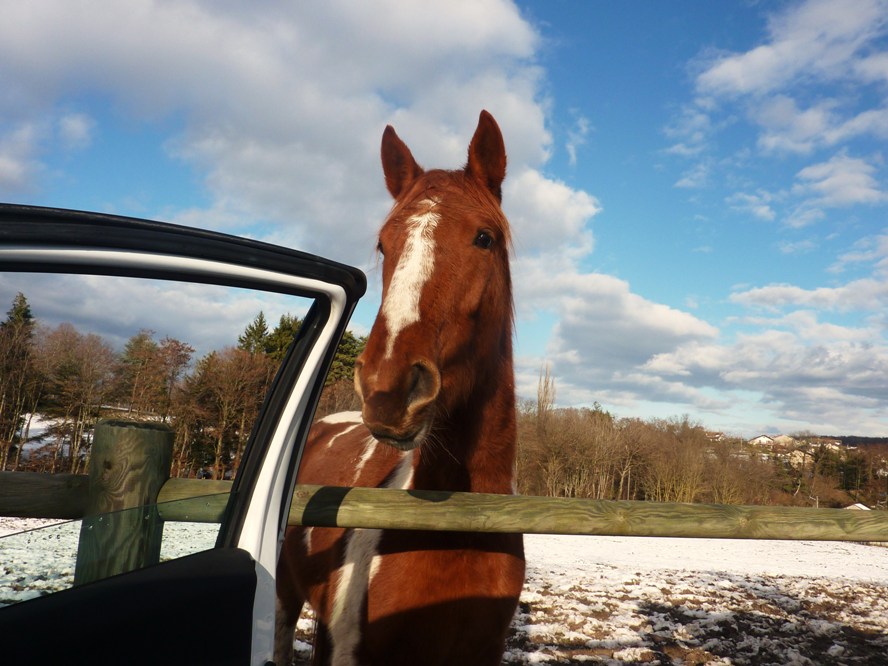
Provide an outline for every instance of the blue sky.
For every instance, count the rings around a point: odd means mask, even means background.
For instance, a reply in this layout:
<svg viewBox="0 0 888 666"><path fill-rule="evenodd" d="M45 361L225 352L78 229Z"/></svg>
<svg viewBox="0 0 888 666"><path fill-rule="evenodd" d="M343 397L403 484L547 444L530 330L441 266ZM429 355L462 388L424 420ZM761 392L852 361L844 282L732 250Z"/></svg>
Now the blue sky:
<svg viewBox="0 0 888 666"><path fill-rule="evenodd" d="M389 206L377 158L382 127L392 123L423 166L459 167L481 108L491 110L503 129L510 160L503 205L514 227L518 392L533 398L541 366L551 364L560 405L581 406L597 401L620 417L682 416L737 435L802 431L880 435L888 433L888 349L885 312L888 292L888 4L876 0L780 2L528 2L486 1L271 3L221 2L0 2L0 200L98 210L191 224L305 249L367 269L372 289L352 322L359 333L368 330L378 305L373 237Z"/></svg>

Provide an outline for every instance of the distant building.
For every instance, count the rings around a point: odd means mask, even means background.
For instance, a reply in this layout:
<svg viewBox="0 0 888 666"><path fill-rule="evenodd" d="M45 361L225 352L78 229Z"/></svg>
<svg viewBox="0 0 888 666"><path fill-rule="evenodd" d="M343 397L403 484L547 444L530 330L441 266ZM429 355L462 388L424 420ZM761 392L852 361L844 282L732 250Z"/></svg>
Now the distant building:
<svg viewBox="0 0 888 666"><path fill-rule="evenodd" d="M773 447L775 442L773 438L769 436L765 435L760 435L752 439L748 442L753 445Z"/></svg>
<svg viewBox="0 0 888 666"><path fill-rule="evenodd" d="M780 446L788 447L793 446L797 443L795 439L788 435L781 434L773 438L774 444Z"/></svg>
<svg viewBox="0 0 888 666"><path fill-rule="evenodd" d="M839 451L847 449L852 450L857 447L844 447L841 442L841 441L829 438L821 437L816 437L808 440L809 443L815 446L821 447L833 451Z"/></svg>
<svg viewBox="0 0 888 666"><path fill-rule="evenodd" d="M783 459L787 460L794 467L801 467L806 464L807 458L811 455L807 452L802 450L798 449L791 451L787 454L784 454Z"/></svg>

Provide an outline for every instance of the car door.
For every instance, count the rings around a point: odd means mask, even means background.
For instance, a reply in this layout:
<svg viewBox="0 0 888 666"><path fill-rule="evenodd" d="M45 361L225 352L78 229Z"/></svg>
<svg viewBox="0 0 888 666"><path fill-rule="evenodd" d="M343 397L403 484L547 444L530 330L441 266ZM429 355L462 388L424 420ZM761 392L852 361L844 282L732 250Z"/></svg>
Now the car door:
<svg viewBox="0 0 888 666"><path fill-rule="evenodd" d="M262 293L274 299L293 298L304 304L299 332L276 373L238 461L237 472L222 505L225 509L209 546L141 569L35 596L0 608L3 664L112 664L267 664L272 660L275 603L274 582L276 561L294 487L299 457L336 347L366 282L359 270L301 252L213 232L150 221L99 214L0 204L0 275L6 284L34 285L55 279L58 286L46 289L47 294L78 294L93 288L99 300L108 300L113 311L105 316L105 327L121 323L126 295L116 300L105 280L122 281L124 293L162 292L164 301L182 300L184 313L170 316L187 318L194 309L187 300L206 288L233 289L251 303ZM231 302L222 298L215 307L220 314ZM77 464L69 449L60 449ZM202 328L212 332L212 322Z"/></svg>

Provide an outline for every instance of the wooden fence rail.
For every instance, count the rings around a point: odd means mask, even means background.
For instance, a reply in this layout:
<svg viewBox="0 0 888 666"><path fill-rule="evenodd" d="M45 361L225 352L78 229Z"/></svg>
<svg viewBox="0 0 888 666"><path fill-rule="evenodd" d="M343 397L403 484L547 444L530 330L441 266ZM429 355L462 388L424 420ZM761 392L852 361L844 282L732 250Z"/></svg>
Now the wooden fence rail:
<svg viewBox="0 0 888 666"><path fill-rule="evenodd" d="M88 498L88 476L63 473L55 474L48 474L25 472L6 472L0 472L0 516L32 518L80 519L85 515Z"/></svg>
<svg viewBox="0 0 888 666"><path fill-rule="evenodd" d="M888 541L888 512L753 506L742 506L598 500L463 493L429 492L382 489L299 486L291 504L290 523L328 526L597 535L754 539L836 540L843 541Z"/></svg>
<svg viewBox="0 0 888 666"><path fill-rule="evenodd" d="M789 539L855 541L888 541L888 511L855 511L828 509L614 501L578 499L317 486L298 486L291 504L289 523L322 526L604 535L760 539ZM0 473L0 515L76 518L71 507L84 506L86 486L70 474L59 480L44 474ZM169 478L158 495L158 513L164 521L221 522L231 482ZM23 496L40 499L36 513Z"/></svg>

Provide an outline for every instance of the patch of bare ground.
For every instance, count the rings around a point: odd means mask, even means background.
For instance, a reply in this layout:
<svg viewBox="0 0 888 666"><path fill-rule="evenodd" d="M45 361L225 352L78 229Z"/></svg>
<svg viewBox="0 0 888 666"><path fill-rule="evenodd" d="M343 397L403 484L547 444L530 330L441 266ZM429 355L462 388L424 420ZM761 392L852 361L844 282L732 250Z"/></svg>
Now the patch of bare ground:
<svg viewBox="0 0 888 666"><path fill-rule="evenodd" d="M744 578L699 573L677 585L648 586L634 579L611 589L575 586L568 590L547 589L544 595L527 594L511 630L505 664L654 664L678 666L792 664L803 666L881 666L888 663L888 636L885 619L888 614L888 596L883 585L856 584L845 586L808 580L773 577ZM578 616L584 606L587 614Z"/></svg>

